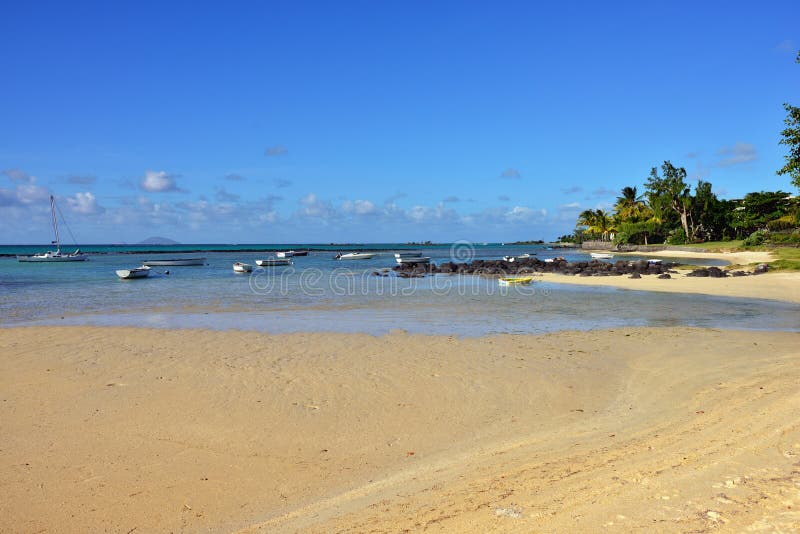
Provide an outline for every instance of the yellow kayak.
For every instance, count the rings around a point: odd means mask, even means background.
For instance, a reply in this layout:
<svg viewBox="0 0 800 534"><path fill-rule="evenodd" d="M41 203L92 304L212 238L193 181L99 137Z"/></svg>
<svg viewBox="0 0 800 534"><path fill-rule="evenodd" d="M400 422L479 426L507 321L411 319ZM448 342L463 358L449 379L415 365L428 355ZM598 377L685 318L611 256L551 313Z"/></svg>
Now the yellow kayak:
<svg viewBox="0 0 800 534"><path fill-rule="evenodd" d="M514 284L520 284L524 285L529 284L533 281L533 277L505 277L499 279L499 285L504 286L508 286Z"/></svg>

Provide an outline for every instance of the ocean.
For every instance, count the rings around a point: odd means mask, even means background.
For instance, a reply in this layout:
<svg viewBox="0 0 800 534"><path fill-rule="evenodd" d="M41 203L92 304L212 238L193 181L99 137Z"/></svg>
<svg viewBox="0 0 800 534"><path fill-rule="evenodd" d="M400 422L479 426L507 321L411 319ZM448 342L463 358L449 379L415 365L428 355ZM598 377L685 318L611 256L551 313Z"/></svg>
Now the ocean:
<svg viewBox="0 0 800 534"><path fill-rule="evenodd" d="M337 245L294 244L286 245L187 245L153 246L104 245L81 246L81 250L91 254L90 261L60 264L19 263L13 255L41 252L43 247L0 246L0 326L29 325L117 325L180 328L243 329L269 332L316 331L383 333L399 329L414 333L472 336L503 333L539 333L570 329L589 329L625 326L690 326L768 330L800 330L800 305L772 301L637 291L542 282L522 287L500 288L495 280L475 276L439 275L410 279L372 275L395 266L393 251L414 250L431 257L433 262L498 259L505 255L536 254L539 259L562 256L571 261L589 260L588 254L577 249L550 249L543 245L461 244L422 246L399 244ZM191 267L154 267L150 278L130 281L119 280L113 271L139 266L144 259L204 255L207 265ZM233 274L231 266L237 260L255 265L255 259L274 257L274 250L311 249L309 256L295 258L293 266L255 270L251 275ZM377 250L376 256L370 260L336 261L333 254L355 250ZM674 261L691 262L683 257Z"/></svg>

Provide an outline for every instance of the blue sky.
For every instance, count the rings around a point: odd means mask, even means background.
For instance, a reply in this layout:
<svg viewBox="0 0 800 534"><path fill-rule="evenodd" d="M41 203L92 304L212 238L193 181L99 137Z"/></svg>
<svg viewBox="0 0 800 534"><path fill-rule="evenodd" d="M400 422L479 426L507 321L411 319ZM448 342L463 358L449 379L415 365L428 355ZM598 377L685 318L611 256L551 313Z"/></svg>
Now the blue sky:
<svg viewBox="0 0 800 534"><path fill-rule="evenodd" d="M530 2L161 2L3 3L0 18L0 244L49 242L47 195L54 193L79 242L135 242L155 234L186 242L356 242L550 239L571 231L580 209L610 207L620 187L642 184L652 167L667 159L687 169L691 178L711 181L719 195L731 199L752 190L791 190L788 178L775 176L786 150L778 144L784 114L782 102L800 103L800 66L793 62L800 45L800 4L796 2L725 2L534 3Z"/></svg>

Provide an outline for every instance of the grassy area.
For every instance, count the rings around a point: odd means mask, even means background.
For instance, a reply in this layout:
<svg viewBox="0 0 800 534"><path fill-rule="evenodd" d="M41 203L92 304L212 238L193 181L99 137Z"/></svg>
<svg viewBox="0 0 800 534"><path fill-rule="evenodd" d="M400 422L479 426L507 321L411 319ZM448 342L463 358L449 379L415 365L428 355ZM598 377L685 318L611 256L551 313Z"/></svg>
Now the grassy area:
<svg viewBox="0 0 800 534"><path fill-rule="evenodd" d="M785 270L800 271L800 248L784 247L773 249L772 251L777 260L770 263L771 270Z"/></svg>
<svg viewBox="0 0 800 534"><path fill-rule="evenodd" d="M689 247L703 249L709 252L759 251L770 251L776 259L769 263L771 270L786 271L800 271L800 248L794 247L779 247L771 246L743 247L743 240L734 240L730 241L721 241L682 245L684 247ZM725 269L732 270L745 269L752 268L755 264L747 266L745 265L734 265L726 266ZM683 265L678 268L684 268Z"/></svg>
<svg viewBox="0 0 800 534"><path fill-rule="evenodd" d="M729 252L734 250L743 249L743 240L732 240L730 241L720 241L692 244L680 245L683 247L688 247L704 249L710 252Z"/></svg>

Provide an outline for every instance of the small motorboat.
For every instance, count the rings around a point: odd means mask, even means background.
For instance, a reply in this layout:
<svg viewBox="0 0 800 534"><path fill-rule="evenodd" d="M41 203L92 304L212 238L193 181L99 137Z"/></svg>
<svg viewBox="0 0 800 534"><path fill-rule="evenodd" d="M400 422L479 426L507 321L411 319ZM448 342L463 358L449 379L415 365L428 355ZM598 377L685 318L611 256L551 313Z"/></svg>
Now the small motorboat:
<svg viewBox="0 0 800 534"><path fill-rule="evenodd" d="M659 259L649 259L647 260L648 264L661 264L663 260Z"/></svg>
<svg viewBox="0 0 800 534"><path fill-rule="evenodd" d="M308 250L300 250L296 251L293 251L293 256L308 256L309 252Z"/></svg>
<svg viewBox="0 0 800 534"><path fill-rule="evenodd" d="M524 253L522 254L517 256L518 259L527 259L531 257L536 255L536 253Z"/></svg>
<svg viewBox="0 0 800 534"><path fill-rule="evenodd" d="M136 279L148 277L150 273L150 267L144 265L138 268L118 270L115 271L117 276L121 279L125 280L132 279Z"/></svg>
<svg viewBox="0 0 800 534"><path fill-rule="evenodd" d="M206 257L193 257L191 258L172 258L164 259L146 260L143 262L143 266L200 266L205 264Z"/></svg>
<svg viewBox="0 0 800 534"><path fill-rule="evenodd" d="M419 256L401 256L394 258L398 264L426 264L430 263L431 259L432 258L419 255Z"/></svg>
<svg viewBox="0 0 800 534"><path fill-rule="evenodd" d="M233 265L233 271L236 273L250 273L253 269L252 265L240 262L235 262Z"/></svg>
<svg viewBox="0 0 800 534"><path fill-rule="evenodd" d="M533 282L533 277L504 277L499 279L499 285L502 286L523 285L527 285Z"/></svg>
<svg viewBox="0 0 800 534"><path fill-rule="evenodd" d="M422 253L420 252L400 252L394 254L395 258L407 258L422 257Z"/></svg>
<svg viewBox="0 0 800 534"><path fill-rule="evenodd" d="M513 256L505 256L504 255L503 260L510 263L515 261L516 258Z"/></svg>
<svg viewBox="0 0 800 534"><path fill-rule="evenodd" d="M596 259L608 259L613 258L614 255L610 253L604 253L592 252L594 253L590 253L591 258Z"/></svg>
<svg viewBox="0 0 800 534"><path fill-rule="evenodd" d="M280 251L276 252L276 257L281 258L290 258L296 255L295 251L291 250L289 251Z"/></svg>
<svg viewBox="0 0 800 534"><path fill-rule="evenodd" d="M333 259L340 260L365 260L373 258L377 253L353 252L348 253L338 253Z"/></svg>
<svg viewBox="0 0 800 534"><path fill-rule="evenodd" d="M261 267L268 267L285 266L292 265L293 261L289 258L271 258L267 259L260 259L256 260L256 264Z"/></svg>

